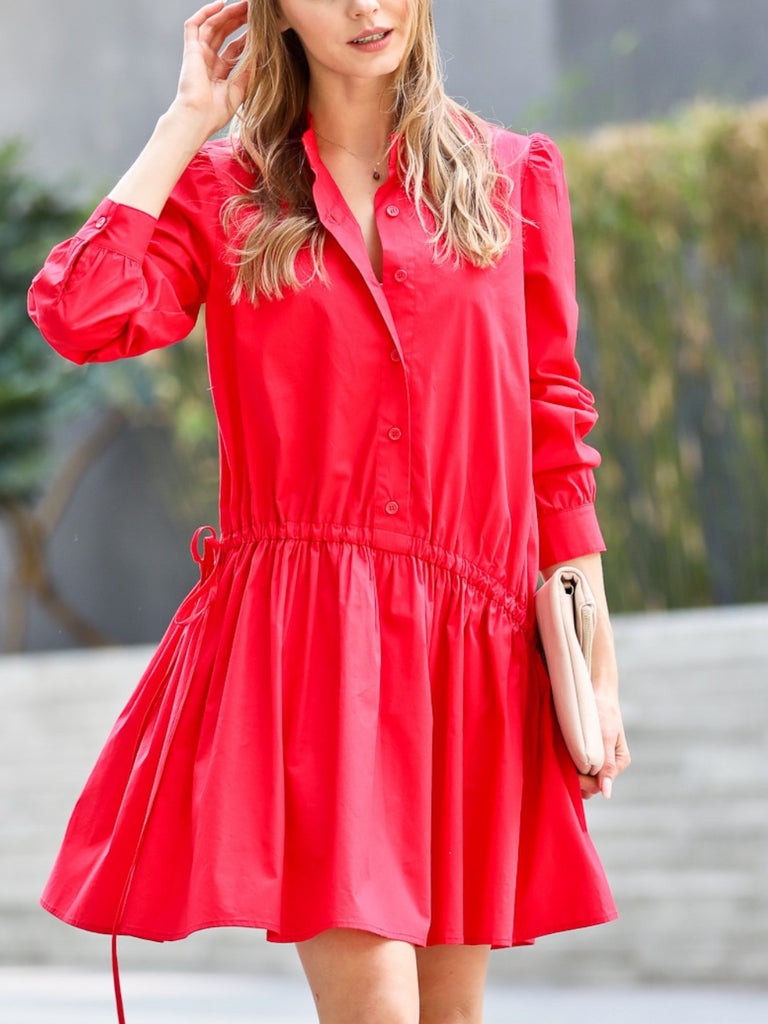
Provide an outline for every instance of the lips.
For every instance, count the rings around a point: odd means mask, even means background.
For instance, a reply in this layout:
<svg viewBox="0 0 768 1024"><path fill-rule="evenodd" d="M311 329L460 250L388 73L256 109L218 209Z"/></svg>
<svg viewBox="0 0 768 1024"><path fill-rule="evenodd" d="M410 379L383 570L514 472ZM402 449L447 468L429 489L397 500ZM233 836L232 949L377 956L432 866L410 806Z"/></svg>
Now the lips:
<svg viewBox="0 0 768 1024"><path fill-rule="evenodd" d="M353 45L363 45L378 42L387 37L394 30L385 28L375 28L362 33L357 37L349 42Z"/></svg>

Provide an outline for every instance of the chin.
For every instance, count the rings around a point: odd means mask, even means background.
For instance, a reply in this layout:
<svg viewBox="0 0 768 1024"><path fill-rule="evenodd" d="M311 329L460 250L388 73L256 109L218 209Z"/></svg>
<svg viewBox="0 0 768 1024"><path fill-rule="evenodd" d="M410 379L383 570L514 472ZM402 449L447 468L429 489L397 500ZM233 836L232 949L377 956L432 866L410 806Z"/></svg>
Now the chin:
<svg viewBox="0 0 768 1024"><path fill-rule="evenodd" d="M404 62L404 56L394 57L391 55L387 55L386 59L371 63L367 69L362 70L357 66L349 72L355 77L374 78L379 78L391 76L397 73L401 68Z"/></svg>

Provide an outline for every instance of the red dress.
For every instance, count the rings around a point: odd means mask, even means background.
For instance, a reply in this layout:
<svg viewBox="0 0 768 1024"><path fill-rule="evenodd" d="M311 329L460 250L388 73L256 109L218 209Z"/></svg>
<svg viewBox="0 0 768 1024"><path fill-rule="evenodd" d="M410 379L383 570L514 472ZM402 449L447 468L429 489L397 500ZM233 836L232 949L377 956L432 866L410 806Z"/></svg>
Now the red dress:
<svg viewBox="0 0 768 1024"><path fill-rule="evenodd" d="M232 268L219 218L220 204L245 179L226 142L211 142L191 161L159 218L104 199L75 238L55 248L30 290L30 313L53 348L77 364L132 356L186 337L205 302L210 379L221 439L220 535L205 529L194 547L202 577L181 606L103 749L76 807L41 902L52 913L79 928L169 941L210 926L259 926L275 941L299 941L338 925L415 943L522 944L546 933L605 922L617 914L586 825L578 781L553 718L547 678L536 646L532 599L540 566L604 549L593 506L597 453L582 440L597 418L574 357L577 314L569 205L559 151L549 139L493 129L496 152L515 180L514 242L492 270L435 262L429 240L397 175L395 157L374 202L384 256L383 284L376 279L357 223L322 162L311 127L303 138L319 217L326 228L325 265L330 285L317 280L279 300L231 303Z"/></svg>

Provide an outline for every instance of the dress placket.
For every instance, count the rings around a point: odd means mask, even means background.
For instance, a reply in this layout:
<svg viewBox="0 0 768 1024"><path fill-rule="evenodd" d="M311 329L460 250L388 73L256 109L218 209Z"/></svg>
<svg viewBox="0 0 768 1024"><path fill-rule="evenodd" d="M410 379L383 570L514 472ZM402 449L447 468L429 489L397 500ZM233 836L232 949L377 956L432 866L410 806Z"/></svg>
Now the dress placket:
<svg viewBox="0 0 768 1024"><path fill-rule="evenodd" d="M383 250L383 283L376 278L359 225L340 191L320 159L312 129L303 138L311 168L315 173L314 196L320 220L358 270L380 313L387 330L387 340L381 351L382 367L376 443L378 447L375 503L373 523L375 529L400 532L409 515L411 493L412 431L411 401L404 341L398 323L402 311L404 324L412 320L409 308L413 302L413 290L409 275L410 260L410 233L404 225L397 199L400 187L396 172L397 153L395 144L390 151L388 180L378 189L375 199L375 213Z"/></svg>
<svg viewBox="0 0 768 1024"><path fill-rule="evenodd" d="M408 389L409 357L413 340L412 331L415 295L412 279L412 237L402 213L403 200L398 201L401 188L393 164L386 184L379 189L375 198L375 212L383 253L383 283L378 287L397 325L400 348L382 354L381 403L377 441L381 449L378 464L380 468L377 518L381 518L382 501L385 514L392 522L382 524L382 529L397 528L402 517L411 515L413 443L411 394Z"/></svg>

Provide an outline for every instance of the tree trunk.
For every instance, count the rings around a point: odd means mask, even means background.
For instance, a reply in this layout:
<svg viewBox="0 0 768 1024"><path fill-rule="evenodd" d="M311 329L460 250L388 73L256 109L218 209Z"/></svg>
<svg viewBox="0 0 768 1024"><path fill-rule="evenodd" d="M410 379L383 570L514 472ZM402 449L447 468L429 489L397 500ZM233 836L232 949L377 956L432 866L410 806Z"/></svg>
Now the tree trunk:
<svg viewBox="0 0 768 1024"><path fill-rule="evenodd" d="M3 506L11 534L11 549L14 561L4 604L2 653L15 653L25 650L29 599L35 599L47 614L69 634L79 645L88 647L109 645L114 640L90 623L62 596L51 575L47 550L48 543L83 475L114 439L125 425L125 417L118 411L110 410L95 429L70 455L36 508L20 501L9 500Z"/></svg>

